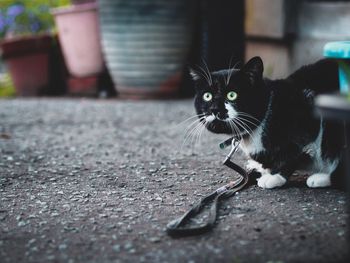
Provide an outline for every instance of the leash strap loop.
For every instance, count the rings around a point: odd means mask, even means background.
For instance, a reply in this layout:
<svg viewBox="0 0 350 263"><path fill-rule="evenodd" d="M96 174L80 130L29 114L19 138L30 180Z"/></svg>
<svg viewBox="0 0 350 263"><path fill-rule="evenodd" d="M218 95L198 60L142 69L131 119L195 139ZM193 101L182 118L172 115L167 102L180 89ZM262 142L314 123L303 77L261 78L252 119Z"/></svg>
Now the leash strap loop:
<svg viewBox="0 0 350 263"><path fill-rule="evenodd" d="M237 150L240 142L233 137L220 144L220 148L223 149L230 145L231 145L231 149L224 161L223 164L237 172L240 175L239 178L219 188L213 192L200 199L201 200L180 217L170 222L166 227L167 234L173 237L179 237L197 235L207 232L214 227L218 216L218 211L220 204L220 202L230 197L247 186L249 181L249 177L246 171L241 167L230 160L231 158ZM205 206L212 202L209 212L208 220L204 223L197 225L192 223L191 226L186 226L193 218L204 210Z"/></svg>

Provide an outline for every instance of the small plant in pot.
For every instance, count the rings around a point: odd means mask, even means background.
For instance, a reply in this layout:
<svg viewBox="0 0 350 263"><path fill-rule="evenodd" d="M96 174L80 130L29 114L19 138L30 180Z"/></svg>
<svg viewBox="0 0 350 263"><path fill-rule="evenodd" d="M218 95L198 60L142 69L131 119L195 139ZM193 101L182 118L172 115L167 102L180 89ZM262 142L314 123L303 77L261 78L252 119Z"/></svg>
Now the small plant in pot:
<svg viewBox="0 0 350 263"><path fill-rule="evenodd" d="M48 86L49 80L49 53L53 44L54 38L52 33L54 26L53 20L49 11L51 6L55 6L64 4L68 4L68 0L60 0L50 1L50 5L45 0L23 1L1 1L0 6L0 42L1 54L6 64L16 89L16 94L20 96L32 96L39 95Z"/></svg>

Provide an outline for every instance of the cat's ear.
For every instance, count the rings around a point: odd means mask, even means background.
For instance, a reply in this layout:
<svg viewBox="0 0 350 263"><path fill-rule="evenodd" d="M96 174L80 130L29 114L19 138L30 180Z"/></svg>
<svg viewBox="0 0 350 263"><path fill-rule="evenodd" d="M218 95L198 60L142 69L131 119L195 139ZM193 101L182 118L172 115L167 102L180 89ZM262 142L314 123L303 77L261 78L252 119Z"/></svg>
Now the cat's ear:
<svg viewBox="0 0 350 263"><path fill-rule="evenodd" d="M189 72L190 75L194 81L197 81L201 79L201 75L195 70L192 68L190 67L188 68Z"/></svg>
<svg viewBox="0 0 350 263"><path fill-rule="evenodd" d="M254 83L256 79L261 79L263 75L263 72L264 68L262 59L259 57L257 56L252 58L243 66L244 67L240 70L244 73L247 74L251 82Z"/></svg>

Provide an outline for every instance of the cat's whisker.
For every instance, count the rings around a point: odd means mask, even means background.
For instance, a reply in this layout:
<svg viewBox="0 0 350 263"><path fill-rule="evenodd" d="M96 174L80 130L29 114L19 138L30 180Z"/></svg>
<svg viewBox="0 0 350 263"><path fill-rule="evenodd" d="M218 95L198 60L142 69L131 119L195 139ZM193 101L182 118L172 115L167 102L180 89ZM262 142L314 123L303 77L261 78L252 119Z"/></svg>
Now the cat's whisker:
<svg viewBox="0 0 350 263"><path fill-rule="evenodd" d="M204 117L205 114L204 113L202 114L197 114L190 117L184 120L177 124L176 123L176 127L186 123L187 122L195 118L199 118L198 119L202 117Z"/></svg>
<svg viewBox="0 0 350 263"><path fill-rule="evenodd" d="M255 121L257 121L257 123L260 123L261 121L249 114L244 112L237 112L238 116L242 116L247 117Z"/></svg>
<svg viewBox="0 0 350 263"><path fill-rule="evenodd" d="M191 130L191 131L186 134L182 144L181 147L180 151L183 151L184 146L187 145L189 140L191 139L193 131L197 126L196 126L192 129Z"/></svg>
<svg viewBox="0 0 350 263"><path fill-rule="evenodd" d="M249 120L246 119L242 117L236 117L236 119L238 119L242 121L242 122L246 122L250 124L255 128L259 127L258 126L258 125L254 123Z"/></svg>
<svg viewBox="0 0 350 263"><path fill-rule="evenodd" d="M206 122L204 121L202 126L200 126L200 128L198 130L196 139L194 145L200 145L200 137L203 131L204 129L205 131L206 126Z"/></svg>
<svg viewBox="0 0 350 263"><path fill-rule="evenodd" d="M183 148L183 147L189 139L191 139L192 136L196 129L202 125L202 120L203 122L204 118L201 119L196 121L194 126L193 122L192 124L192 128L188 129L185 133L185 137L181 147L181 151Z"/></svg>
<svg viewBox="0 0 350 263"><path fill-rule="evenodd" d="M192 126L192 127L187 129L185 132L185 138L191 136L191 135L197 127L201 124L201 120L199 120L190 126Z"/></svg>
<svg viewBox="0 0 350 263"><path fill-rule="evenodd" d="M202 58L203 63L206 68L207 72L207 74L209 77L210 81L210 85L212 85L213 84L211 74L208 66L205 60Z"/></svg>
<svg viewBox="0 0 350 263"><path fill-rule="evenodd" d="M250 114L246 112L239 111L236 113L249 116L256 119L257 120L259 119L257 119L253 116Z"/></svg>
<svg viewBox="0 0 350 263"><path fill-rule="evenodd" d="M249 130L252 135L253 133L252 127L251 129L248 124L246 122L250 123L249 122L249 121L239 118L236 118L237 122L239 122L247 129L245 130ZM254 124L252 124L256 127L254 127L255 129L259 127L260 126L258 126ZM251 136L252 138L254 137L252 136Z"/></svg>
<svg viewBox="0 0 350 263"><path fill-rule="evenodd" d="M254 132L250 129L251 128L246 125L248 124L246 124L241 121L237 119L234 120L236 120L238 125L239 125L247 132L249 136L252 141L252 145L253 144L257 143L257 139L255 135L254 137L252 134Z"/></svg>
<svg viewBox="0 0 350 263"><path fill-rule="evenodd" d="M228 122L231 128L232 134L233 132L234 137L238 137L238 140L239 138L240 140L239 135L236 128L232 122Z"/></svg>
<svg viewBox="0 0 350 263"><path fill-rule="evenodd" d="M241 61L237 61L239 62L236 62L232 68L233 69L237 69L237 68L241 63Z"/></svg>
<svg viewBox="0 0 350 263"><path fill-rule="evenodd" d="M212 83L212 80L209 72L209 75L206 70L202 67L198 65L196 65L201 72L200 72L201 74L206 80L209 86L210 85L211 87Z"/></svg>
<svg viewBox="0 0 350 263"><path fill-rule="evenodd" d="M231 121L229 120L231 119L227 119L226 121L225 119L225 125L231 130L232 134L232 135L236 137L237 136L237 132L236 131L232 125Z"/></svg>
<svg viewBox="0 0 350 263"><path fill-rule="evenodd" d="M205 119L205 117L200 117L202 118L199 118L193 121L187 126L185 130L185 134L195 125Z"/></svg>
<svg viewBox="0 0 350 263"><path fill-rule="evenodd" d="M191 137L190 144L192 147L192 151L194 147L195 147L196 143L196 138L198 133L202 126L202 122L201 121L200 125L197 125L193 132Z"/></svg>
<svg viewBox="0 0 350 263"><path fill-rule="evenodd" d="M243 123L252 133L254 128L255 129L259 127L260 125L260 124L258 125L252 122L251 121L241 117L237 117L234 119L236 119L242 123Z"/></svg>
<svg viewBox="0 0 350 263"><path fill-rule="evenodd" d="M184 135L184 142L186 139L190 134L193 129L200 123L201 119L197 119L194 121L190 124L189 124L185 130Z"/></svg>
<svg viewBox="0 0 350 263"><path fill-rule="evenodd" d="M204 126L205 122L205 119L203 123L202 121L202 125L198 127L195 133L194 144L194 146L198 145L199 135L201 132Z"/></svg>
<svg viewBox="0 0 350 263"><path fill-rule="evenodd" d="M249 134L253 133L252 132L251 128L246 124L239 119L237 118L233 119L233 121L238 125L246 132Z"/></svg>
<svg viewBox="0 0 350 263"><path fill-rule="evenodd" d="M208 85L212 85L209 83L211 83L209 77L206 72L201 66L197 65L195 66L199 69L198 70L194 70L194 71L202 76L203 76L203 78L207 81Z"/></svg>
<svg viewBox="0 0 350 263"><path fill-rule="evenodd" d="M254 139L254 137L253 137L251 132L241 123L236 119L232 120L234 121L238 121L236 122L235 123L243 129L253 141Z"/></svg>
<svg viewBox="0 0 350 263"><path fill-rule="evenodd" d="M233 122L232 121L232 125L236 131L236 136L240 141L242 139L242 135L239 129L235 123Z"/></svg>
<svg viewBox="0 0 350 263"><path fill-rule="evenodd" d="M238 118L242 120L247 122L248 123L252 124L254 127L258 127L261 123L262 122L257 123L257 122L248 118L244 116L238 116L240 115L236 116L236 118Z"/></svg>
<svg viewBox="0 0 350 263"><path fill-rule="evenodd" d="M185 122L191 119L198 117L198 118L201 117L202 117L206 114L203 113L201 114L196 114L191 116L179 123L180 124Z"/></svg>
<svg viewBox="0 0 350 263"><path fill-rule="evenodd" d="M244 127L252 133L253 133L253 131L249 126L249 125L244 122L244 121L239 118L236 117L235 120L237 120L237 122L241 123Z"/></svg>
<svg viewBox="0 0 350 263"><path fill-rule="evenodd" d="M229 68L228 77L226 82L226 86L228 86L229 83L233 72L236 68L236 66L240 64L240 61L239 61L235 63L231 69L230 65ZM230 60L230 64L231 66L231 62Z"/></svg>
<svg viewBox="0 0 350 263"><path fill-rule="evenodd" d="M229 122L233 129L235 134L235 137L238 137L239 140L243 139L242 138L242 136L240 132L238 127L237 126L234 122L233 120L229 120Z"/></svg>
<svg viewBox="0 0 350 263"><path fill-rule="evenodd" d="M230 129L232 133L235 137L237 136L237 132L233 126L231 120L229 119L224 123L227 124L228 124Z"/></svg>
<svg viewBox="0 0 350 263"><path fill-rule="evenodd" d="M192 141L191 139L192 148L193 148L197 145L199 144L200 137L203 131L206 129L208 122L204 119L203 123L202 121L201 124L202 125L198 125L192 134Z"/></svg>
<svg viewBox="0 0 350 263"><path fill-rule="evenodd" d="M247 134L248 138L251 138L252 135L247 131L243 128L242 128L244 131L246 136ZM241 127L241 125L237 123L240 127ZM243 137L239 138L242 139L242 138Z"/></svg>
<svg viewBox="0 0 350 263"><path fill-rule="evenodd" d="M201 137L204 132L205 131L206 131L208 124L208 123L206 120L203 125L203 127L201 133L199 135L199 145L201 142Z"/></svg>
<svg viewBox="0 0 350 263"><path fill-rule="evenodd" d="M233 70L235 66L235 64L232 68L231 65L231 60L230 63L227 79L227 85L226 83L227 87L229 83L232 75Z"/></svg>
<svg viewBox="0 0 350 263"><path fill-rule="evenodd" d="M231 65L233 57L231 56L229 64L229 68L228 69L226 78L225 82L226 86L228 86L230 78Z"/></svg>
<svg viewBox="0 0 350 263"><path fill-rule="evenodd" d="M256 122L257 124L261 122L261 121L254 117L248 114L244 113L238 113L237 115L241 117L244 117L250 119L252 121Z"/></svg>

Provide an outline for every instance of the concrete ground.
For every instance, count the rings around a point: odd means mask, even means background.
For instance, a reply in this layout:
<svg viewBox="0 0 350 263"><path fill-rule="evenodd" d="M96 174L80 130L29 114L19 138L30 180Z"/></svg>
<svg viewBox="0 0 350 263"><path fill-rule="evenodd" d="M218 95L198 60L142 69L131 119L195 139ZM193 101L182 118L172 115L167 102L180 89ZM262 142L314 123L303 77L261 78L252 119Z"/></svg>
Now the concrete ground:
<svg viewBox="0 0 350 263"><path fill-rule="evenodd" d="M225 202L218 225L213 231L202 236L174 239L166 235L164 228L169 221L179 216L204 194L208 193L232 179L235 173L220 164L226 152L219 149L217 144L227 137L203 133L201 143L194 147L186 144L181 148L186 126L179 123L195 113L191 101L149 101L133 102L113 100L57 99L16 99L0 101L0 262L221 262L342 262L346 253L346 220L344 192L332 189L308 189L300 177L282 189L266 190L253 186Z"/></svg>

